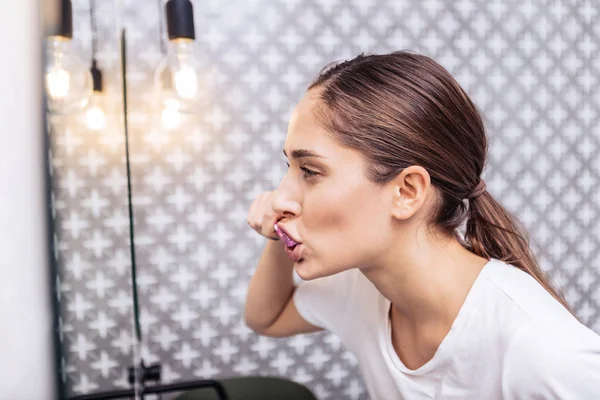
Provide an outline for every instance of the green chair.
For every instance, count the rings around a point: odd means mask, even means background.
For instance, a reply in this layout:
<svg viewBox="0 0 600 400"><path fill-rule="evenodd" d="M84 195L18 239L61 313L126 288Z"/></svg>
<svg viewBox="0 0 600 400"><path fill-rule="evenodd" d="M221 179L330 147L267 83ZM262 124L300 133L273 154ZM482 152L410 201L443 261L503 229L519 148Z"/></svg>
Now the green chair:
<svg viewBox="0 0 600 400"><path fill-rule="evenodd" d="M237 377L233 378L218 379L228 396L228 400L317 400L310 390L303 385L289 380L271 377ZM216 391L211 388L203 388L189 391L179 395L173 400L219 400Z"/></svg>

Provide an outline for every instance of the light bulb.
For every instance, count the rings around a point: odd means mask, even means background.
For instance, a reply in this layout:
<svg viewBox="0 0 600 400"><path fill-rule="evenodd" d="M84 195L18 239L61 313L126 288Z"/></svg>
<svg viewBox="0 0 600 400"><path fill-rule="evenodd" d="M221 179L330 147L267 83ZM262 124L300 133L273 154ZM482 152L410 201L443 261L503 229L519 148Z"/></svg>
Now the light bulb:
<svg viewBox="0 0 600 400"><path fill-rule="evenodd" d="M194 40L180 38L170 41L167 55L160 63L155 74L155 83L160 105L162 111L162 104L160 99L171 98L179 101L178 111L182 114L196 113L203 107L208 105L215 88L215 78L206 58L196 56Z"/></svg>
<svg viewBox="0 0 600 400"><path fill-rule="evenodd" d="M178 101L174 99L165 99L163 103L163 107L161 112L161 116L162 124L165 129L170 130L175 129L179 127L181 123L181 114L179 109L180 105Z"/></svg>
<svg viewBox="0 0 600 400"><path fill-rule="evenodd" d="M89 102L86 107L83 114L84 122L89 129L93 131L99 131L105 129L107 118L106 116L107 112L107 108L110 103L106 100L105 93L101 90L94 90ZM112 107L110 107L112 111Z"/></svg>
<svg viewBox="0 0 600 400"><path fill-rule="evenodd" d="M179 96L186 100L192 100L196 96L198 89L197 63L194 56L194 41L185 39L179 39L171 42L170 67L172 71L173 86Z"/></svg>
<svg viewBox="0 0 600 400"><path fill-rule="evenodd" d="M178 94L182 97L186 99L193 99L196 94L197 90L197 75L193 68L185 64L181 64L178 70L174 71L173 78L174 82L174 86Z"/></svg>
<svg viewBox="0 0 600 400"><path fill-rule="evenodd" d="M86 63L77 58L71 48L71 39L60 36L52 36L47 38L46 43L46 48L45 83L49 108L51 112L60 114L72 111L87 104L92 91L92 78Z"/></svg>
<svg viewBox="0 0 600 400"><path fill-rule="evenodd" d="M104 128L106 123L106 117L103 109L96 105L92 105L87 109L86 114L86 123L88 127L92 130L100 130Z"/></svg>
<svg viewBox="0 0 600 400"><path fill-rule="evenodd" d="M55 67L46 74L46 85L49 97L54 100L61 100L65 98L68 94L70 83L70 74L59 66Z"/></svg>

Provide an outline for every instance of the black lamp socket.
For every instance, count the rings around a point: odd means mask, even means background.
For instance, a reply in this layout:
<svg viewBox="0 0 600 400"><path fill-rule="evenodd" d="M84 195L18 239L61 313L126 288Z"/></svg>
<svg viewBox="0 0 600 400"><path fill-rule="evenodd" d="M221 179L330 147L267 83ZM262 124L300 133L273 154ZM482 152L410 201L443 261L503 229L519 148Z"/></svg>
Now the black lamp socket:
<svg viewBox="0 0 600 400"><path fill-rule="evenodd" d="M169 40L182 39L188 39L195 40L195 34L193 10L193 6L190 0L170 0L165 4L167 31Z"/></svg>

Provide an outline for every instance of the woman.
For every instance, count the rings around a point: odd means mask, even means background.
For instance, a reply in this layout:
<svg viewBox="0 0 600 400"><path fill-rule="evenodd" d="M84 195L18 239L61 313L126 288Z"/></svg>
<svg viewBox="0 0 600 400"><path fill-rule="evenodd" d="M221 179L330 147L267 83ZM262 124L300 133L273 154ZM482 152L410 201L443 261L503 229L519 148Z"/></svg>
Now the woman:
<svg viewBox="0 0 600 400"><path fill-rule="evenodd" d="M483 123L475 106L448 72L429 58L403 51L391 54L362 56L325 69L310 87L291 116L284 151L290 167L276 191L260 194L249 210L248 223L265 237L283 239L267 243L249 287L245 313L247 325L260 334L280 337L326 329L339 335L345 346L357 356L371 399L600 399L600 337L577 321L537 264L523 232L502 206L488 193L481 177L488 148ZM306 282L294 287L292 269Z"/></svg>

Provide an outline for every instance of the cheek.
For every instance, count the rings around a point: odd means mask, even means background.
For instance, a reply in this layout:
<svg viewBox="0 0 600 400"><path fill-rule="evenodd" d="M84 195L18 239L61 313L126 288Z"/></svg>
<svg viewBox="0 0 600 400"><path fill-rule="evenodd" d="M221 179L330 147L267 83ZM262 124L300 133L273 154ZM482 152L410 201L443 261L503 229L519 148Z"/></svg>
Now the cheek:
<svg viewBox="0 0 600 400"><path fill-rule="evenodd" d="M347 230L353 223L352 219L355 213L356 203L352 201L352 191L348 190L343 191L337 190L324 190L313 193L304 200L302 219L308 235L323 233L341 233Z"/></svg>
<svg viewBox="0 0 600 400"><path fill-rule="evenodd" d="M370 188L359 187L342 190L337 190L310 198L305 199L302 218L302 224L306 231L305 235L310 247L314 249L315 255L332 268L339 263L347 268L363 261L379 251L379 246L385 242L386 222L386 208L381 204L378 192Z"/></svg>

